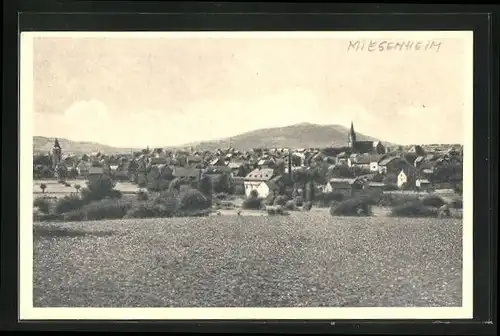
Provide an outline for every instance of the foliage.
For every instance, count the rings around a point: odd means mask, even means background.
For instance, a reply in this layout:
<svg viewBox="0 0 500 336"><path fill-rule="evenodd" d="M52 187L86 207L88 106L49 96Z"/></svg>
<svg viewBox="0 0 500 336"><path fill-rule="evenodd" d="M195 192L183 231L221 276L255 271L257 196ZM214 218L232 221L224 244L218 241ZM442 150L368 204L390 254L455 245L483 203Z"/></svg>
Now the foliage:
<svg viewBox="0 0 500 336"><path fill-rule="evenodd" d="M285 206L287 202L290 199L285 195L280 195L276 197L273 204L275 205L284 206Z"/></svg>
<svg viewBox="0 0 500 336"><path fill-rule="evenodd" d="M147 201L149 198L149 196L147 192L143 190L140 190L137 194L137 200L140 201Z"/></svg>
<svg viewBox="0 0 500 336"><path fill-rule="evenodd" d="M131 207L131 203L119 200L113 199L102 199L104 200L94 201L85 205L79 209L71 211L71 212L64 215L65 220L91 220L114 219L119 219L123 218Z"/></svg>
<svg viewBox="0 0 500 336"><path fill-rule="evenodd" d="M450 207L456 209L462 209L463 207L463 202L462 198L454 198L450 203Z"/></svg>
<svg viewBox="0 0 500 336"><path fill-rule="evenodd" d="M263 200L254 194L251 193L249 197L243 201L242 206L243 209L252 210L258 210L262 208L263 204Z"/></svg>
<svg viewBox="0 0 500 336"><path fill-rule="evenodd" d="M210 200L202 194L199 190L193 189L189 189L189 190L182 192L179 197L179 210L183 211L192 210L201 210L209 208L211 204Z"/></svg>
<svg viewBox="0 0 500 336"><path fill-rule="evenodd" d="M234 191L234 187L229 174L225 173L222 173L220 177L213 186L213 190L218 193L233 193Z"/></svg>
<svg viewBox="0 0 500 336"><path fill-rule="evenodd" d="M380 198L378 204L380 206L396 206L410 202L417 201L419 196L415 195L401 194L389 193L385 193L380 196Z"/></svg>
<svg viewBox="0 0 500 336"><path fill-rule="evenodd" d="M312 209L312 202L305 202L302 208L304 209L302 210L309 211Z"/></svg>
<svg viewBox="0 0 500 336"><path fill-rule="evenodd" d="M67 177L70 179L72 179L76 178L79 174L78 175L78 170L76 168L72 167L67 173Z"/></svg>
<svg viewBox="0 0 500 336"><path fill-rule="evenodd" d="M292 200L288 200L290 201L287 201L285 205L285 209L290 210L294 210L296 209L296 205L294 201Z"/></svg>
<svg viewBox="0 0 500 336"><path fill-rule="evenodd" d="M371 207L370 203L368 199L364 197L360 197L358 198L354 198L345 200L337 204L332 205L330 209L330 214L333 216L367 216L371 214Z"/></svg>
<svg viewBox="0 0 500 336"><path fill-rule="evenodd" d="M85 203L79 196L75 195L68 195L64 197L59 199L56 203L54 209L55 214L61 214L76 210L81 208Z"/></svg>
<svg viewBox="0 0 500 336"><path fill-rule="evenodd" d="M344 200L344 196L342 193L334 192L321 192L323 193L318 193L316 196L316 201L320 206L325 207L330 207L333 202L340 202Z"/></svg>
<svg viewBox="0 0 500 336"><path fill-rule="evenodd" d="M446 203L442 198L436 195L430 195L426 197L421 201L424 206L438 207L436 208L438 208L442 206Z"/></svg>
<svg viewBox="0 0 500 336"><path fill-rule="evenodd" d="M271 206L266 208L266 211L268 215L287 215L289 214L285 212L281 206Z"/></svg>
<svg viewBox="0 0 500 336"><path fill-rule="evenodd" d="M300 207L303 206L304 202L304 199L300 196L296 196L294 199L295 204Z"/></svg>
<svg viewBox="0 0 500 336"><path fill-rule="evenodd" d="M419 201L411 201L400 205L393 207L391 211L391 215L397 217L437 217L437 210L431 208L424 205Z"/></svg>
<svg viewBox="0 0 500 336"><path fill-rule="evenodd" d="M203 175L199 181L198 184L198 189L207 199L211 199L212 197L213 187L211 179L208 175Z"/></svg>
<svg viewBox="0 0 500 336"><path fill-rule="evenodd" d="M275 198L274 194L270 193L271 194L268 194L264 200L264 204L267 205L273 205L275 201L276 197Z"/></svg>
<svg viewBox="0 0 500 336"><path fill-rule="evenodd" d="M179 192L180 191L181 181L179 178L175 178L170 182L168 190L171 191L175 191Z"/></svg>
<svg viewBox="0 0 500 336"><path fill-rule="evenodd" d="M87 184L87 188L82 190L82 197L86 202L97 201L103 199L107 197L116 198L121 198L121 192L114 189L115 183L109 176L105 175L101 175L95 179L90 179Z"/></svg>
<svg viewBox="0 0 500 336"><path fill-rule="evenodd" d="M47 187L48 186L44 183L41 183L40 185L40 189L41 189L44 194Z"/></svg>
<svg viewBox="0 0 500 336"><path fill-rule="evenodd" d="M33 203L34 207L38 207L39 211L45 214L48 214L50 210L50 205L47 199L40 197L39 197L35 199Z"/></svg>
<svg viewBox="0 0 500 336"><path fill-rule="evenodd" d="M313 182L311 181L306 184L306 200L310 202L313 202L315 198L315 187Z"/></svg>

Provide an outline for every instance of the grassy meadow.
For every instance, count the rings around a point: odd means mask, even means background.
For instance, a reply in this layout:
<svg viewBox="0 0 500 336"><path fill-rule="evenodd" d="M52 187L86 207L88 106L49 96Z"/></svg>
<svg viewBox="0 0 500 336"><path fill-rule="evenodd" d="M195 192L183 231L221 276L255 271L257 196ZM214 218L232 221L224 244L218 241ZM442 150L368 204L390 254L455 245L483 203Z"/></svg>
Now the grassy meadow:
<svg viewBox="0 0 500 336"><path fill-rule="evenodd" d="M462 221L458 219L368 217L332 217L325 211L293 212L290 216L214 216L191 218L132 219L77 222L34 222L34 307L322 307L415 307L462 306Z"/></svg>

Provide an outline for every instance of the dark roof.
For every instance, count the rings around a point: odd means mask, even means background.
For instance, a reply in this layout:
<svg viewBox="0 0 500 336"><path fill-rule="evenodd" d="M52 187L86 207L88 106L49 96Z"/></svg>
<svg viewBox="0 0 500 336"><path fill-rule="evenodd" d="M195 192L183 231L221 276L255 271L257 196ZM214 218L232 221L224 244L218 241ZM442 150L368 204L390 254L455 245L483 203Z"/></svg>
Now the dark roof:
<svg viewBox="0 0 500 336"><path fill-rule="evenodd" d="M264 168L262 169L256 169L249 173L245 178L245 180L252 181L250 180L261 181L267 181L271 179L274 175L274 169Z"/></svg>

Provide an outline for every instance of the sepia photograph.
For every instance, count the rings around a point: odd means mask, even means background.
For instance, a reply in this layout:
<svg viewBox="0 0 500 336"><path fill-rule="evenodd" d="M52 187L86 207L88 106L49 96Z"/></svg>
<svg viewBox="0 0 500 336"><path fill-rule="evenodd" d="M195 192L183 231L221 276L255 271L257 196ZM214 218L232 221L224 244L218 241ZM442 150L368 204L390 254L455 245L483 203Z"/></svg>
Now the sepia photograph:
<svg viewBox="0 0 500 336"><path fill-rule="evenodd" d="M473 46L472 31L268 32L25 32L21 34L20 69L20 198L20 319L254 319L283 319L472 318L472 218Z"/></svg>

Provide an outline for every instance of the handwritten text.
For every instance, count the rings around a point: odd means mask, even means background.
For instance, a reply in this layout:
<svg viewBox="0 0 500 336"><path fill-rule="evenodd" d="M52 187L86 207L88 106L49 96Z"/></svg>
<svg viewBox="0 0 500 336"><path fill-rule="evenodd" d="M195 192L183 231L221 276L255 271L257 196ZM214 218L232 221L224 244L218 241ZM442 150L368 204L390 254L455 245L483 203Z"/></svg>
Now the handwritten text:
<svg viewBox="0 0 500 336"><path fill-rule="evenodd" d="M439 52L441 46L441 42L433 40L423 41L416 41L412 40L402 41L373 40L366 41L358 40L351 40L348 44L348 51L361 51L376 52L399 51L430 51Z"/></svg>

